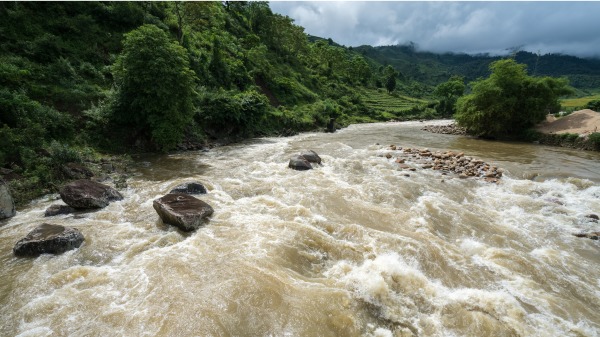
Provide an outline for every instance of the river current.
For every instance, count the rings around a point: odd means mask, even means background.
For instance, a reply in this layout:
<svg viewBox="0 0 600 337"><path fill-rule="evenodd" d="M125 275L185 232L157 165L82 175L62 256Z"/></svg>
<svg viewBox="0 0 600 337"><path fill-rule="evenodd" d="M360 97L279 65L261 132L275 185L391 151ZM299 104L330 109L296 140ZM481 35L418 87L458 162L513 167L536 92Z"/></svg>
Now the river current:
<svg viewBox="0 0 600 337"><path fill-rule="evenodd" d="M14 218L0 222L0 336L500 336L600 336L600 241L574 237L573 233L600 231L600 226L585 215L600 214L600 153L517 143L493 142L421 131L422 122L353 125L334 134L308 133L286 138L261 138L204 152L190 152L139 158L127 188L121 191L125 199L96 212L44 218L44 211L58 196L45 197L20 210ZM462 179L431 170L403 171L393 159L386 158L390 145L459 151L504 169L504 175L497 185L478 179ZM151 203L180 183L200 180L209 192L199 197L216 210L205 226L190 234L162 224ZM13 257L13 244L44 221L78 228L87 237L82 247L57 256L45 255L32 259ZM287 169L288 159L306 148L318 152L324 164L308 172Z"/></svg>

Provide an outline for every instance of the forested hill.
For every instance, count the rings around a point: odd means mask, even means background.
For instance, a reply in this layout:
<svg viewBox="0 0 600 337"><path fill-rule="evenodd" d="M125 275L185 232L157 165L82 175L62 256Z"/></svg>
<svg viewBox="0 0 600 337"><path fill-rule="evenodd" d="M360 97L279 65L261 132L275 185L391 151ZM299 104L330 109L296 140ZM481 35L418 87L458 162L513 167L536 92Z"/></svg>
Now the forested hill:
<svg viewBox="0 0 600 337"><path fill-rule="evenodd" d="M63 168L66 163L82 161L96 150L119 152L144 151L169 151L184 144L201 144L212 141L264 135L285 134L326 127L333 117L339 125L384 118L363 103L359 89L372 84L378 75L363 57L344 48L329 45L325 42L309 43L303 28L293 24L290 18L273 13L266 2L16 2L0 2L0 174L16 176L21 190L46 188L54 192L62 179L66 179Z"/></svg>
<svg viewBox="0 0 600 337"><path fill-rule="evenodd" d="M468 81L474 80L481 77L486 77L490 75L489 64L502 58L498 56L457 54L450 53L438 54L430 52L418 51L413 44L408 45L386 46L377 47L363 46L353 48L353 50L384 65L391 65L407 78L430 85L436 85L447 80L451 75L462 75ZM572 56L555 54L538 55L530 52L520 51L515 54L514 58L517 62L526 64L529 74L533 76L539 76L568 77L571 85L579 89L597 89L600 85L600 59L584 59Z"/></svg>

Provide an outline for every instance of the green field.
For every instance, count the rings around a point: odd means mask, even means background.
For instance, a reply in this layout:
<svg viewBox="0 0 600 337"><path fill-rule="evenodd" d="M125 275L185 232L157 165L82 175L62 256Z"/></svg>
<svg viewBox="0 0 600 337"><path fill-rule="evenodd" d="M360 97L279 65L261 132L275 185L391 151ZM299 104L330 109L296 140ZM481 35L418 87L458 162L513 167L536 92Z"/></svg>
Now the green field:
<svg viewBox="0 0 600 337"><path fill-rule="evenodd" d="M380 116L385 120L398 119L409 119L420 118L422 111L429 101L396 94L388 94L386 90L369 89L365 89L360 91L367 106L371 108ZM423 109L418 109L418 107L423 107Z"/></svg>
<svg viewBox="0 0 600 337"><path fill-rule="evenodd" d="M596 100L600 100L600 94L596 94L592 95L578 98L565 99L561 100L561 106L564 108L572 108L583 107L588 103L591 101Z"/></svg>

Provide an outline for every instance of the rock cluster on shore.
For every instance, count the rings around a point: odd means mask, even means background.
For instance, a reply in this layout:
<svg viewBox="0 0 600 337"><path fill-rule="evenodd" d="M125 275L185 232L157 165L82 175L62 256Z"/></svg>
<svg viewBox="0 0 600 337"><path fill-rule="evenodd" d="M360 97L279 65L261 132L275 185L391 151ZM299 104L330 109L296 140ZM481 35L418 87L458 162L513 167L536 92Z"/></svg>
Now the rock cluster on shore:
<svg viewBox="0 0 600 337"><path fill-rule="evenodd" d="M392 153L388 153L384 156L389 159L396 156L395 160L401 169L412 171L419 169L431 169L440 171L444 174L453 173L464 179L472 177L482 178L488 182L497 183L502 176L503 170L497 167L484 162L484 161L466 156L461 152L446 151L442 152L440 151L432 152L428 149L422 149L402 148L395 145L390 145L389 149L393 151L394 155Z"/></svg>
<svg viewBox="0 0 600 337"><path fill-rule="evenodd" d="M428 125L424 126L421 130L427 131L429 132L441 134L462 135L466 135L466 129L457 125L458 124L452 123L454 124L444 125Z"/></svg>

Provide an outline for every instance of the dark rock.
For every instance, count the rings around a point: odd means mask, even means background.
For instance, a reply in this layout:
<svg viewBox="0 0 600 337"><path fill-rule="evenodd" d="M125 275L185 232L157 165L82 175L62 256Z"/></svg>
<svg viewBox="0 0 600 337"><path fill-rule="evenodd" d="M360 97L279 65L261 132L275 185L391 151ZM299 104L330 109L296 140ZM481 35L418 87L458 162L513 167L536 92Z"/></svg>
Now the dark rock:
<svg viewBox="0 0 600 337"><path fill-rule="evenodd" d="M107 206L110 201L122 200L123 196L116 190L106 185L86 179L82 179L80 180L74 181L64 186L60 191L60 196L65 203L70 206L77 209L81 209L102 208Z"/></svg>
<svg viewBox="0 0 600 337"><path fill-rule="evenodd" d="M111 163L104 163L101 165L102 171L110 173L115 171L115 168L113 164Z"/></svg>
<svg viewBox="0 0 600 337"><path fill-rule="evenodd" d="M83 243L84 237L78 229L45 223L39 226L32 231L24 238L18 241L12 250L16 256L25 256L34 257L44 253L59 254L72 249L77 248Z"/></svg>
<svg viewBox="0 0 600 337"><path fill-rule="evenodd" d="M191 231L196 229L202 224L203 219L213 214L214 211L212 207L206 203L192 196L185 194L167 194L167 195L153 201L153 206L156 211L164 223L176 226L184 231Z"/></svg>
<svg viewBox="0 0 600 337"><path fill-rule="evenodd" d="M68 178L75 179L87 179L93 176L93 174L89 169L82 165L75 163L68 163L62 167L62 169L65 174Z"/></svg>
<svg viewBox="0 0 600 337"><path fill-rule="evenodd" d="M174 193L193 194L191 195L198 194L206 194L207 192L206 188L201 184L196 182L192 182L188 183L185 183L177 186L168 193Z"/></svg>
<svg viewBox="0 0 600 337"><path fill-rule="evenodd" d="M300 156L304 157L308 162L313 163L321 164L322 161L320 157L316 152L312 150L308 150L301 153Z"/></svg>
<svg viewBox="0 0 600 337"><path fill-rule="evenodd" d="M75 211L72 207L65 205L58 205L54 204L56 205L52 205L48 208L46 210L44 214L45 217L54 216L64 214L69 214L74 212Z"/></svg>
<svg viewBox="0 0 600 337"><path fill-rule="evenodd" d="M302 156L298 155L293 157L292 157L289 162L288 167L293 169L296 170L309 170L313 168L309 161L305 158Z"/></svg>
<svg viewBox="0 0 600 337"><path fill-rule="evenodd" d="M335 118L330 118L329 122L327 123L326 130L324 131L331 133L335 132L336 131L335 124Z"/></svg>
<svg viewBox="0 0 600 337"><path fill-rule="evenodd" d="M589 214L584 217L591 219L591 221L596 222L598 222L600 219L598 215L594 214Z"/></svg>
<svg viewBox="0 0 600 337"><path fill-rule="evenodd" d="M0 179L0 219L3 219L12 217L16 214L14 202L7 185Z"/></svg>
<svg viewBox="0 0 600 337"><path fill-rule="evenodd" d="M572 234L577 237L588 238L594 240L599 240L600 238L600 232L592 232L588 233L578 233Z"/></svg>

